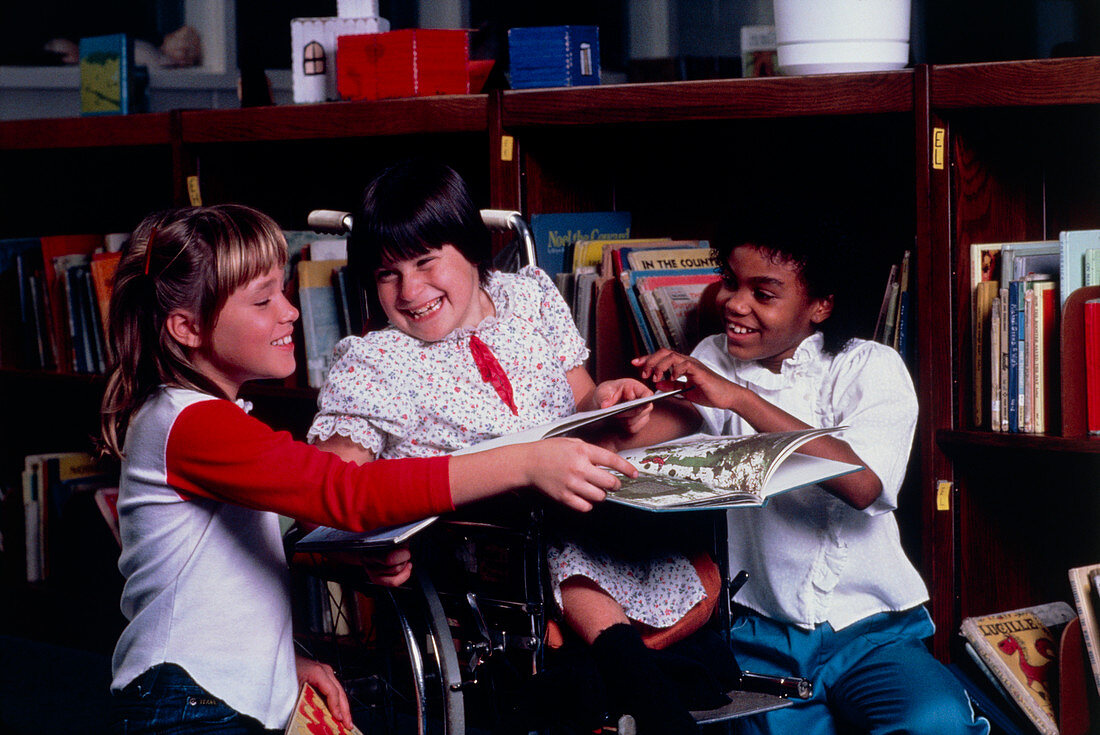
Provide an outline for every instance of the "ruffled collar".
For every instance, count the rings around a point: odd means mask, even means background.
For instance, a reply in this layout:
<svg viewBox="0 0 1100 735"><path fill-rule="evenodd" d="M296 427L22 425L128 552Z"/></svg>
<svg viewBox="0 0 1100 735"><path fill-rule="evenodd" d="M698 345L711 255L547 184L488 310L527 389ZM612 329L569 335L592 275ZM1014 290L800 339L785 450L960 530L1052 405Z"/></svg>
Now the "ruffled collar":
<svg viewBox="0 0 1100 735"><path fill-rule="evenodd" d="M489 275L488 282L481 288L490 298L494 306L495 314L486 317L474 327L461 326L456 329L437 342L444 344L452 344L466 341L470 335L481 333L491 328L508 316L511 310L511 303L507 289L499 271L492 271Z"/></svg>
<svg viewBox="0 0 1100 735"><path fill-rule="evenodd" d="M771 390L777 390L791 385L795 379L808 376L824 369L823 333L815 332L800 343L792 356L784 360L778 373L774 373L756 361L740 363L738 374L746 382Z"/></svg>

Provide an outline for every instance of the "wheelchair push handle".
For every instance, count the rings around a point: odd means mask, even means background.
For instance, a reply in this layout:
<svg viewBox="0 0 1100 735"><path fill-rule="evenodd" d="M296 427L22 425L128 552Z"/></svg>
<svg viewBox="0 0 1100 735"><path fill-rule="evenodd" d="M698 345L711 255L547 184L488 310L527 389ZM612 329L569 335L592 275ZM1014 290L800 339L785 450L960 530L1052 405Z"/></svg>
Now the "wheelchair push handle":
<svg viewBox="0 0 1100 735"><path fill-rule="evenodd" d="M513 231L519 241L522 263L528 265L538 264L534 236L520 212L510 210L482 209L480 213L483 221L490 230ZM308 227L321 234L348 235L352 231L353 217L350 212L336 210L318 209L310 212L307 217Z"/></svg>
<svg viewBox="0 0 1100 735"><path fill-rule="evenodd" d="M353 220L350 212L322 209L310 211L307 217L307 223L310 228L319 233L341 235L345 235L351 232Z"/></svg>

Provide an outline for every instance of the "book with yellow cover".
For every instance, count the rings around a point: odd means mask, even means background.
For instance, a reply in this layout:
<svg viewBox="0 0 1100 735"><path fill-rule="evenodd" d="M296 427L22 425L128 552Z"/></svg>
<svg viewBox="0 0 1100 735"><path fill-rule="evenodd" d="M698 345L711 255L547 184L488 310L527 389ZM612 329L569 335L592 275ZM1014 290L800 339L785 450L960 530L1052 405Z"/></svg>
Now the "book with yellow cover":
<svg viewBox="0 0 1100 735"><path fill-rule="evenodd" d="M999 613L965 618L961 626L961 633L1042 735L1058 735L1057 718L1053 701L1057 680L1057 658L1058 644L1055 632L1076 616L1074 610L1062 601Z"/></svg>

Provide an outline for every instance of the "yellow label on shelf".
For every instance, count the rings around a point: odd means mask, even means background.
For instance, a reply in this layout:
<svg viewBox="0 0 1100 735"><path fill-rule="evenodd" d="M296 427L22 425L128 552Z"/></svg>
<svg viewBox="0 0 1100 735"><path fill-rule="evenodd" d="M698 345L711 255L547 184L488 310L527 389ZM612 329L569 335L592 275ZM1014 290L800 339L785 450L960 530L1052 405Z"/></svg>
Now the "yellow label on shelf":
<svg viewBox="0 0 1100 735"><path fill-rule="evenodd" d="M501 142L501 161L510 162L513 160L514 143L514 138L509 135L502 135Z"/></svg>
<svg viewBox="0 0 1100 735"><path fill-rule="evenodd" d="M945 128L935 127L933 131L932 166L934 169L943 170L945 166Z"/></svg>
<svg viewBox="0 0 1100 735"><path fill-rule="evenodd" d="M189 175L186 180L187 191L190 203L193 206L202 206L202 201L199 178L197 175Z"/></svg>
<svg viewBox="0 0 1100 735"><path fill-rule="evenodd" d="M952 483L948 481L938 481L936 488L936 511L949 511L951 507L951 501Z"/></svg>

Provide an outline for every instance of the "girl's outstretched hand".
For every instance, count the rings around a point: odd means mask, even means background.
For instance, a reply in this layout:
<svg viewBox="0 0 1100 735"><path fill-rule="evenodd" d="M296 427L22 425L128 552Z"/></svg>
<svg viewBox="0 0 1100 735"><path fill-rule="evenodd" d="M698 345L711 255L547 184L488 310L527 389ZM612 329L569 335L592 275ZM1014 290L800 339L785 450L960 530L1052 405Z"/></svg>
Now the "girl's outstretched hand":
<svg viewBox="0 0 1100 735"><path fill-rule="evenodd" d="M595 387L586 406L577 407L581 410L590 410L606 408L624 402L652 395L654 391L634 378L623 378L603 382ZM615 418L625 431L631 434L638 433L647 423L653 410L653 403L648 403L642 406L618 414Z"/></svg>
<svg viewBox="0 0 1100 735"><path fill-rule="evenodd" d="M633 359L632 364L639 369L642 379L652 380L659 390L673 389L682 386L681 378L686 378L688 389L681 395L692 403L724 409L736 410L736 400L738 392L746 389L729 381L708 368L695 358L663 348L652 354Z"/></svg>
<svg viewBox="0 0 1100 735"><path fill-rule="evenodd" d="M625 460L613 452L575 438L553 438L515 446L524 453L524 465L528 483L549 497L577 511L585 512L592 509L593 504L604 500L607 491L613 491L619 487L619 479L602 468L606 467L631 477L637 476L637 470Z"/></svg>
<svg viewBox="0 0 1100 735"><path fill-rule="evenodd" d="M299 686L304 683L309 683L317 692L323 696L330 712L335 719L346 728L354 727L351 715L349 700L343 687L337 679L331 666L296 654L296 670Z"/></svg>

